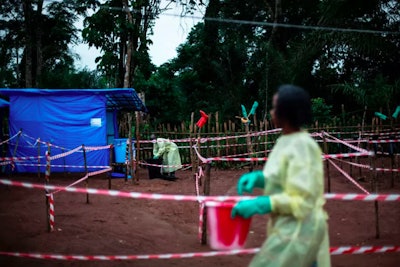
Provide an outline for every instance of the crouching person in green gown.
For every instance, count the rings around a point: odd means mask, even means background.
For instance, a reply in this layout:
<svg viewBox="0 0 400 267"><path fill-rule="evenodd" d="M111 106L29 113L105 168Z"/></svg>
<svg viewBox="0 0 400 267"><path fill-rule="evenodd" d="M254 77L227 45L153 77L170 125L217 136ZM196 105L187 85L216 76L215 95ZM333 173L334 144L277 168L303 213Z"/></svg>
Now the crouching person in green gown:
<svg viewBox="0 0 400 267"><path fill-rule="evenodd" d="M162 158L162 166L161 170L162 174L167 176L169 178L175 178L175 171L182 168L181 159L178 146L172 142L168 139L160 138L156 138L154 134L150 137L155 141L153 148L153 159L157 159Z"/></svg>

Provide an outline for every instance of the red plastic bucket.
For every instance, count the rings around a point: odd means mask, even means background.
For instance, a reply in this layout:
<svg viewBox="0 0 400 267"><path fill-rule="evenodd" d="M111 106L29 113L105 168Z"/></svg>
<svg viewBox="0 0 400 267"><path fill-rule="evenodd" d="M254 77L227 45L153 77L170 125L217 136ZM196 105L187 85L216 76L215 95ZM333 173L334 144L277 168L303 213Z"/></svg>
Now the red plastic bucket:
<svg viewBox="0 0 400 267"><path fill-rule="evenodd" d="M237 216L233 219L231 217L231 212L233 207L236 203L228 202L206 202L207 210L208 233L210 248L218 250L225 250L240 249L244 247L246 241L250 226L251 218L245 220L243 217Z"/></svg>

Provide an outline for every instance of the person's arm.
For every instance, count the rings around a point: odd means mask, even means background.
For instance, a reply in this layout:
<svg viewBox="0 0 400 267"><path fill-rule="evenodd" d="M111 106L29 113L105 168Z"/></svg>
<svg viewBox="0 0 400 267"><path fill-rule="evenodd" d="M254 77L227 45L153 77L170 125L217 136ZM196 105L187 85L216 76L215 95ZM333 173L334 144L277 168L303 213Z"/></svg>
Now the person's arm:
<svg viewBox="0 0 400 267"><path fill-rule="evenodd" d="M155 142L153 146L153 156L156 156L158 153L159 147L156 139Z"/></svg>
<svg viewBox="0 0 400 267"><path fill-rule="evenodd" d="M162 156L165 152L166 148L166 143L165 141L161 139L157 139L156 144L158 149L156 150L158 151L153 151L154 157L158 158L158 157Z"/></svg>
<svg viewBox="0 0 400 267"><path fill-rule="evenodd" d="M319 164L316 164L315 160L321 160L321 157L316 158L317 153L313 153L312 148L305 146L293 147L292 154L287 159L288 163L286 173L287 177L286 182L284 185L283 192L279 194L274 194L270 196L271 200L272 211L275 213L285 215L292 215L299 219L305 218L312 210L315 206L317 192L319 192L319 188L316 188L318 183L316 180L320 174L322 175L318 169Z"/></svg>

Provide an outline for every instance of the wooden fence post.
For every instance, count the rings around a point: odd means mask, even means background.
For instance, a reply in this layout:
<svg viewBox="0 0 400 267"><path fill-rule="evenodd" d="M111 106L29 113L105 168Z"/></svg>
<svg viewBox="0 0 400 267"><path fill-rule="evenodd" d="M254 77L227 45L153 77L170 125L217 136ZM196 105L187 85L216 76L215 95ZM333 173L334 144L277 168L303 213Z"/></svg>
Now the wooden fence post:
<svg viewBox="0 0 400 267"><path fill-rule="evenodd" d="M84 161L84 167L85 175L88 175L87 159L86 150L84 144L82 144L82 148ZM87 177L85 181L86 187L87 190L89 186L89 177ZM89 195L87 192L86 197L86 203L89 204Z"/></svg>
<svg viewBox="0 0 400 267"><path fill-rule="evenodd" d="M210 194L210 179L211 163L207 163L205 169L204 188L204 196L209 196ZM207 208L205 205L203 212L203 220L202 231L201 244L203 244L203 245L207 244Z"/></svg>
<svg viewBox="0 0 400 267"><path fill-rule="evenodd" d="M51 159L50 161L51 151L50 145L51 144L47 143L47 150L45 156L46 154L46 158L45 177L45 186L49 185L49 181L51 172ZM45 197L46 203L45 201L46 207L46 216L47 228L48 232L51 232L53 230L50 221L50 215L51 217L50 211L49 192L46 188L45 190Z"/></svg>
<svg viewBox="0 0 400 267"><path fill-rule="evenodd" d="M329 194L331 191L331 180L330 173L329 160L326 160L326 164L327 178L327 190ZM328 155L329 153L328 145L326 141L326 138L324 132L322 132L323 136L324 150L325 155Z"/></svg>
<svg viewBox="0 0 400 267"><path fill-rule="evenodd" d="M111 189L111 180L112 176L111 178L114 169L113 168L113 151L114 147L112 143L110 146L109 157L110 167L111 169L109 173L108 174L108 188Z"/></svg>

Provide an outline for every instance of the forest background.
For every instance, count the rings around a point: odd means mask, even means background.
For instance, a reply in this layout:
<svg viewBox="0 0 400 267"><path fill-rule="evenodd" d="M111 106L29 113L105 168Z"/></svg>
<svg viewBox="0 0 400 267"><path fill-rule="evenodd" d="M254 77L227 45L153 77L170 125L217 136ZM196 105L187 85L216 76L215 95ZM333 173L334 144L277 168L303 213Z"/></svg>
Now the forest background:
<svg viewBox="0 0 400 267"><path fill-rule="evenodd" d="M390 116L400 102L400 2L393 0L252 0L245 1L227 0L170 0L182 7L182 16L193 16L198 8L205 10L203 20L192 28L186 41L178 47L176 57L159 66L153 64L149 55L155 20L167 12L161 5L161 0L9 0L0 2L0 87L19 88L73 88L77 89L134 87L136 91L145 95L145 103L149 110L148 121L155 124L164 123L177 124L190 120L190 114L201 109L211 113L218 112L221 120L233 119L241 114L240 104L250 108L255 100L261 104L257 111L258 118L267 120L273 94L280 84L291 83L307 88L312 98L315 119L321 123L331 123L342 117L345 106L347 119L359 121L367 106L367 117L371 118L376 110ZM74 64L78 57L69 48L70 43L83 42L100 50L101 54L96 60L96 70L77 69ZM78 30L74 25L79 18L83 18L83 31Z"/></svg>

